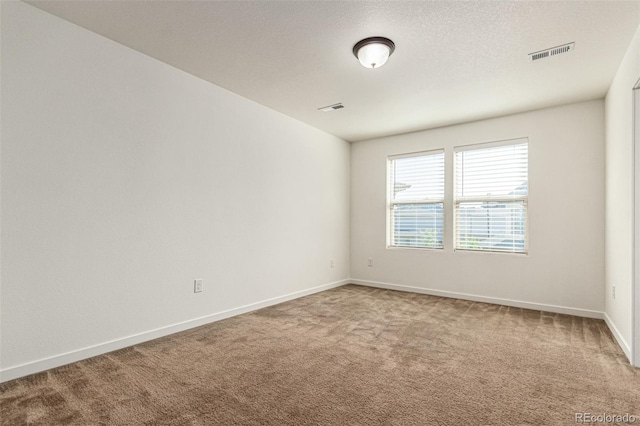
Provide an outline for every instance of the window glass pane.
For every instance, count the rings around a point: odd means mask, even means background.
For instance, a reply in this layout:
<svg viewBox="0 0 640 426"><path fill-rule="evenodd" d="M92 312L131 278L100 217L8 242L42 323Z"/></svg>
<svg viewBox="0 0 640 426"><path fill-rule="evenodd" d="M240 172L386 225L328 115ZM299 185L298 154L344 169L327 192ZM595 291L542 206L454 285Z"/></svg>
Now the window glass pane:
<svg viewBox="0 0 640 426"><path fill-rule="evenodd" d="M388 228L390 246L401 247L443 248L444 194L444 151L433 151L404 157L394 158L390 160L389 176L390 194L389 206L390 212Z"/></svg>
<svg viewBox="0 0 640 426"><path fill-rule="evenodd" d="M509 195L526 195L528 191L527 184L527 177L528 173L527 158L528 153L527 142L518 144L469 150L456 152L456 189L455 193L456 197L500 196Z"/></svg>
<svg viewBox="0 0 640 426"><path fill-rule="evenodd" d="M395 204L392 208L392 219L393 234L392 246L400 246L430 248L443 248L443 203L422 203L420 204Z"/></svg>
<svg viewBox="0 0 640 426"><path fill-rule="evenodd" d="M478 147L456 151L455 156L455 191L454 195L455 217L455 248L463 250L496 251L526 253L527 247L528 145L527 141L518 141L509 145Z"/></svg>
<svg viewBox="0 0 640 426"><path fill-rule="evenodd" d="M523 252L525 248L526 209L524 201L516 201L508 202L502 201L500 202L460 202L456 210L457 248L468 250L506 251L511 252Z"/></svg>
<svg viewBox="0 0 640 426"><path fill-rule="evenodd" d="M393 201L414 200L440 200L444 198L444 152L403 158L392 160L392 169L393 173L392 180L392 192L391 196Z"/></svg>

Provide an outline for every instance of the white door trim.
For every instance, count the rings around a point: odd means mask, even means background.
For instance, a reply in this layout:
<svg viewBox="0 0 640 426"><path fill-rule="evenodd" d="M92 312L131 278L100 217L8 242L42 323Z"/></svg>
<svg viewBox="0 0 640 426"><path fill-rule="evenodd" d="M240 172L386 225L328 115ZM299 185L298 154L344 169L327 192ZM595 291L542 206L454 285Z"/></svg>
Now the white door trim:
<svg viewBox="0 0 640 426"><path fill-rule="evenodd" d="M633 221L632 225L633 229L633 242L632 302L632 329L631 350L631 364L640 368L640 79L633 88L633 166L632 170L633 176L633 204Z"/></svg>

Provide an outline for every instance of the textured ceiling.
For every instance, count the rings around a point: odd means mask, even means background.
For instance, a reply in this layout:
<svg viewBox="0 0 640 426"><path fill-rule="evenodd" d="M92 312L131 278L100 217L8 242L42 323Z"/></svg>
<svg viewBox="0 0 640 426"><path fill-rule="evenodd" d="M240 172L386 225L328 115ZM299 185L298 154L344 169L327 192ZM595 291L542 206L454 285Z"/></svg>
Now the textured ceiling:
<svg viewBox="0 0 640 426"><path fill-rule="evenodd" d="M220 86L349 141L353 141L464 122L604 96L640 21L640 2L634 1L518 1L474 2L345 1L56 1L27 1L33 5ZM385 66L376 70L364 69L352 54L352 46L362 38L380 35L394 40L397 49ZM529 63L528 53L574 41L575 52ZM319 112L317 108L342 101L346 108L328 113Z"/></svg>

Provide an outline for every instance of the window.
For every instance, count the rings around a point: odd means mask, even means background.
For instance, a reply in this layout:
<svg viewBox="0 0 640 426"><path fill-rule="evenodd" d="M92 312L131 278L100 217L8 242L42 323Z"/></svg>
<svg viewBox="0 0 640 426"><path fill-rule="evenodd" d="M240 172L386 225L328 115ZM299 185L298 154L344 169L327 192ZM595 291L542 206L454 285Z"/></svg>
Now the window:
<svg viewBox="0 0 640 426"><path fill-rule="evenodd" d="M512 141L455 148L455 183L454 206L455 250L493 251L498 252L526 253L528 248L527 233L528 169L528 144L526 139Z"/></svg>
<svg viewBox="0 0 640 426"><path fill-rule="evenodd" d="M390 157L388 163L388 197L389 219L388 246L393 247L443 248L444 188L444 150L435 151Z"/></svg>

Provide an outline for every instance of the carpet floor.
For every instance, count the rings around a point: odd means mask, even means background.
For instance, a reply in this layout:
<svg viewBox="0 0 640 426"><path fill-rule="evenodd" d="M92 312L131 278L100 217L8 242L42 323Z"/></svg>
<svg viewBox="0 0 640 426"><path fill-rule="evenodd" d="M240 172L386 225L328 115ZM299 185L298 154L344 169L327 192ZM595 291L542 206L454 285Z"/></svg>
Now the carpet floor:
<svg viewBox="0 0 640 426"><path fill-rule="evenodd" d="M575 413L640 415L640 370L631 367L603 321L453 299L348 285L249 313L16 380L0 385L0 424L5 425L343 425L541 425L575 424Z"/></svg>

